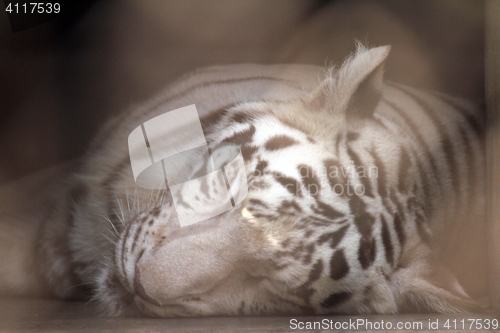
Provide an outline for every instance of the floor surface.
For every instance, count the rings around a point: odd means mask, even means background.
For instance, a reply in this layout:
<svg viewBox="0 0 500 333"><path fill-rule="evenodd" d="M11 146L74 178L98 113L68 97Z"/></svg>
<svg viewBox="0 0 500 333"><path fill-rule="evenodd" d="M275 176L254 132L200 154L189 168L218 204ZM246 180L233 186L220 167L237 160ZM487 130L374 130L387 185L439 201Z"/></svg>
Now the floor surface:
<svg viewBox="0 0 500 333"><path fill-rule="evenodd" d="M489 325L490 329L499 327L498 319L492 315L481 315L473 314L464 316L436 315L425 315L427 314L390 316L384 315L356 316L277 317L236 317L156 319L152 318L126 318L100 317L93 305L79 302L66 302L46 300L24 299L0 299L0 332L108 332L112 331L121 332L281 332L285 331L340 330L348 332L371 331L396 331L399 325L413 331L447 331L458 330L475 331L479 329L483 329Z"/></svg>

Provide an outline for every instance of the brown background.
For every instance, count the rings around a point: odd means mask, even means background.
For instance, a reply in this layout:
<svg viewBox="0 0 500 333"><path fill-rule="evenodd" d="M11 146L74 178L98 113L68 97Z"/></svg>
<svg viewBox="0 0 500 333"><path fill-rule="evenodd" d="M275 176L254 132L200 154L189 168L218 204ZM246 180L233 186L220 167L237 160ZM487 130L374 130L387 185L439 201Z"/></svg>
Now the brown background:
<svg viewBox="0 0 500 333"><path fill-rule="evenodd" d="M354 49L354 39L373 45L392 44L392 50L386 72L388 79L422 88L438 90L484 102L484 2L476 0L344 0L330 1L288 0L260 0L116 1L86 1L88 9L71 15L65 14L55 21L12 34L5 12L0 14L0 184L82 154L86 145L98 128L107 118L153 95L178 76L197 67L218 64L251 62L260 63L313 63L319 65L338 63ZM68 303L56 301L0 299L0 331L109 331L114 330L134 332L152 331L289 331L289 317L175 319L101 318L91 304ZM372 321L402 321L427 323L438 319L442 330L447 319L492 318L488 315L454 316L404 315L400 316L362 316ZM493 239L498 243L498 227L492 229ZM348 321L351 317L329 317L338 321ZM315 317L301 320L319 320Z"/></svg>
<svg viewBox="0 0 500 333"><path fill-rule="evenodd" d="M354 49L354 41L358 40L374 46L388 44L393 46L385 76L395 81L427 89L434 89L469 98L482 102L484 93L484 2L476 0L365 0L310 1L306 0L267 0L107 1L84 0L89 9L67 16L63 4L60 19L13 34L4 11L0 16L0 184L10 180L79 155L98 128L107 118L153 95L178 76L197 67L218 64L251 62L258 63L312 63L320 65L339 63Z"/></svg>

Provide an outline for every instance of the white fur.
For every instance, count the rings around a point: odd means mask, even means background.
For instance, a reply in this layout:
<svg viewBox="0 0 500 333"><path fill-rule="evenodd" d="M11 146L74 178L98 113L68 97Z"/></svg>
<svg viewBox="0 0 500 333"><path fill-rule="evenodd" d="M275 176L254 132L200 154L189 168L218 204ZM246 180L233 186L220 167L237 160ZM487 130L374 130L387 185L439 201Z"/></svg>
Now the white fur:
<svg viewBox="0 0 500 333"><path fill-rule="evenodd" d="M305 66L263 66L253 65L214 67L198 71L182 79L155 99L118 117L105 128L90 150L81 172L74 179L88 191L81 198L69 204L73 213L68 232L70 258L53 258L54 262L77 263L76 278L92 287L104 313L116 315L192 316L287 313L292 314L317 313L394 313L421 306L439 312L460 312L475 305L464 295L456 295L429 282L433 271L429 261L434 249L422 241L416 222L425 196L430 196L434 213L423 229L431 234L442 230L449 213L462 205L458 200L471 200L466 194L456 195L451 191L450 173L439 145L441 135L422 110L399 90L382 82L383 65L390 51L388 46L370 49L361 48L337 70L324 71L320 68ZM211 127L207 139L211 142L223 141L236 133L255 128L251 144L257 150L246 163L250 192L245 201L230 211L203 222L181 228L166 191L147 191L135 187L128 160L127 135L144 120L194 102L202 118L221 108L229 111ZM353 187L369 184L375 196L361 195L365 213L375 217L370 234L377 247L367 268L359 259L360 244L366 240L355 223L356 212L351 212L352 198L339 196L331 191L327 173L321 170L325 159L334 159L344 168L355 167L351 149L366 166L376 164L375 155L382 161L386 178L384 184L355 175L345 177ZM432 153L438 167L437 174L430 176L431 193L424 193L418 177L409 177L408 186L413 192L405 193L398 190L399 164L404 149L414 152L421 149L404 118L386 102L398 104L409 119L419 125L426 144L437 147ZM293 194L277 180L277 176L302 179L298 167L302 163L318 171L316 179L323 191L317 198L300 184L300 196ZM465 119L445 107L445 112L439 115L447 131L458 138L458 125ZM292 137L296 144L278 150L265 149L266 143L278 134ZM337 279L330 260L341 249L349 270ZM320 200L340 215L323 225L317 219ZM387 234L393 246L394 266L387 263L381 219L387 220ZM394 211L398 208L393 199L402 202L404 244L399 243ZM454 143L459 173L467 174L465 150L459 143ZM341 231L346 225L345 235L333 249L327 241L318 241L322 236ZM51 285L69 281L67 275L48 270L44 275ZM183 194L193 202L202 202L196 183L183 189ZM284 202L293 202L300 211L289 215L278 211ZM408 174L417 173L416 160L423 155L411 154ZM242 123L231 121L231 115L247 113L252 118ZM393 191L394 196L385 200L380 195L382 184ZM262 159L266 161L268 173L256 175L256 169ZM57 214L58 224L45 226L55 234L54 226L63 225L64 214ZM347 144L347 134L357 132L360 137ZM417 207L413 212L405 205L416 197ZM432 167L425 155L421 166L427 171ZM334 296L347 298L337 304ZM479 166L483 157L474 153ZM430 101L437 98L419 93ZM478 146L474 137L471 146Z"/></svg>

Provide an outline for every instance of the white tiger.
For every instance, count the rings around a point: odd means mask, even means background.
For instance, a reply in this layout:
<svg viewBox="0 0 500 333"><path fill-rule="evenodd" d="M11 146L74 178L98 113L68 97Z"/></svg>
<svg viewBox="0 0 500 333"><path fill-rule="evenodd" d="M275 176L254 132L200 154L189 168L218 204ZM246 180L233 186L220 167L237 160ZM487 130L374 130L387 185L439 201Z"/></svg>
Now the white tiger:
<svg viewBox="0 0 500 333"><path fill-rule="evenodd" d="M105 315L195 316L277 314L340 314L474 311L480 309L459 284L452 271L458 275L466 290L476 296L483 296L485 264L479 258L484 248L479 236L485 231L480 223L484 209L484 145L482 141L484 122L482 111L466 101L383 82L383 66L390 50L389 46L367 49L360 47L340 68L328 70L307 65L243 65L212 67L197 71L179 80L157 98L112 120L94 141L66 196L45 220L38 237L37 267L54 297L69 298L79 294L82 285L89 289ZM150 118L190 104L196 104L207 141L215 148L220 141L240 145L248 178L248 196L239 206L208 220L181 228L168 191L136 188L130 165L127 139L132 130ZM201 180L197 191L187 187L182 194L192 203L217 190L217 186L202 189Z"/></svg>

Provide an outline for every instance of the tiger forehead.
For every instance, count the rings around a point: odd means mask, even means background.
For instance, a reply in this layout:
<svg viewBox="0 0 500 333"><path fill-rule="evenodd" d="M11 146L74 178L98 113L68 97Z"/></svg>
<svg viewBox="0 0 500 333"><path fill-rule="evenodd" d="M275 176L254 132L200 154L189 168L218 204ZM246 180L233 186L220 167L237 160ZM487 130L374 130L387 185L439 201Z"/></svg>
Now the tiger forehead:
<svg viewBox="0 0 500 333"><path fill-rule="evenodd" d="M314 145L326 151L333 152L334 145L347 136L347 140L355 140L359 138L362 133L355 131L348 131L325 123L331 123L335 121L331 119L326 119L322 122L315 119L296 117L292 114L278 118L276 115L259 112L253 115L249 114L252 110L240 111L240 110L229 116L222 131L214 131L208 141L220 141L232 143L242 146L243 154L245 158L245 152L252 153L249 157L253 157L256 147L262 147L267 151L278 151L287 147L305 149L299 145ZM235 118L239 120L235 122Z"/></svg>
<svg viewBox="0 0 500 333"><path fill-rule="evenodd" d="M334 138L339 133L344 133L346 129L345 122L345 116L341 114L333 114L323 110L312 109L306 100L308 96L304 96L285 101L274 101L255 103L246 103L230 109L226 119L226 126L237 125L252 123L261 120L265 122L275 122L275 126L285 125L285 126L300 132L306 135L309 141L320 140L328 141Z"/></svg>

